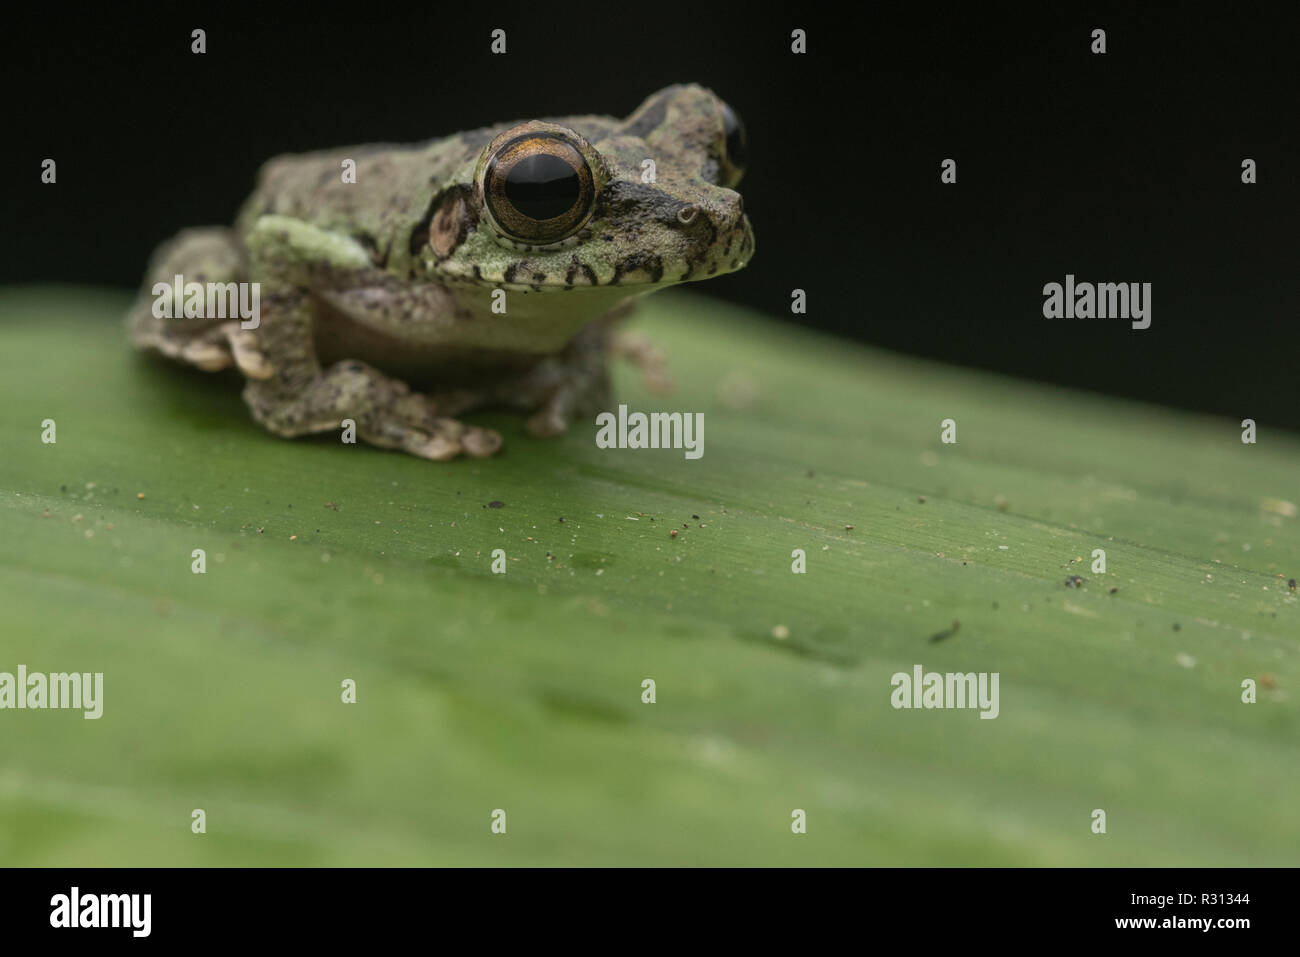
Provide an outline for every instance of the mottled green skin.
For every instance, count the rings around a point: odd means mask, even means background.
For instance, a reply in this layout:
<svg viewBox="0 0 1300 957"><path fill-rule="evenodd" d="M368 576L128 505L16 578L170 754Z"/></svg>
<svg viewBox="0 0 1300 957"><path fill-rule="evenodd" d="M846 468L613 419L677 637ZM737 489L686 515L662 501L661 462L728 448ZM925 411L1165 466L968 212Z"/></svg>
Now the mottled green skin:
<svg viewBox="0 0 1300 957"><path fill-rule="evenodd" d="M744 267L753 250L753 238L739 193L718 185L725 150L716 96L694 85L668 88L650 97L628 119L575 115L546 121L580 133L597 151L609 176L593 217L578 244L547 252L523 254L498 244L495 232L482 222L482 196L474 177L483 149L499 133L523 123L504 123L414 146L366 146L274 158L262 168L258 187L240 213L235 231L246 236L259 215L283 215L358 239L372 251L376 264L394 276L434 280L472 279L481 285L507 284L519 288L563 289L567 286L664 284L705 278ZM456 188L470 192L474 223L464 244L447 260L434 258L421 234L437 198ZM381 191L342 183L338 172L344 157L357 161L357 184L383 183ZM691 203L707 215L685 228L676 214ZM642 161L655 160L656 183L642 183Z"/></svg>
<svg viewBox="0 0 1300 957"><path fill-rule="evenodd" d="M129 323L135 343L207 369L235 365L250 379L244 395L257 419L273 432L286 436L337 428L343 418L355 419L362 439L433 458L492 453L501 442L495 434L465 427L446 416L486 403L532 410L531 431L552 435L603 395L605 325L601 320L646 291L742 269L754 252L753 234L734 186L741 176L726 153L721 100L701 87L683 84L653 94L627 119L587 116L502 124L413 146L364 146L280 157L266 163L232 230L189 230L158 250ZM484 207L482 174L488 144L503 133L558 128L577 134L598 190L591 218L577 234L551 246L527 246L503 234ZM262 323L254 333L206 320L157 320L148 314L148 289L176 273L198 281L254 281L262 290ZM356 163L355 183L342 182L343 160ZM506 311L493 310L493 290L506 290ZM643 183L643 161L654 160L655 180ZM431 395L411 394L406 381L429 387Z"/></svg>

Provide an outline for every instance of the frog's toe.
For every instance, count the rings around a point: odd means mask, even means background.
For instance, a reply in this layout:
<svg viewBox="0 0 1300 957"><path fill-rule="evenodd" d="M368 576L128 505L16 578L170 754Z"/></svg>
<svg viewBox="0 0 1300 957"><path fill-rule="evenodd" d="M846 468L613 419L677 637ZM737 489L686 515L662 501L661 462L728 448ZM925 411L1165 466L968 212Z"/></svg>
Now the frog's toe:
<svg viewBox="0 0 1300 957"><path fill-rule="evenodd" d="M161 351L205 371L217 371L230 367L233 361L230 351L218 344L200 339L175 345L175 352L162 347Z"/></svg>
<svg viewBox="0 0 1300 957"><path fill-rule="evenodd" d="M445 461L453 458L461 452L462 448L459 442L444 435L436 434L431 435L415 430L408 430L402 444L405 450L419 457L435 461Z"/></svg>
<svg viewBox="0 0 1300 957"><path fill-rule="evenodd" d="M274 373L273 367L260 348L260 342L256 334L250 330L243 329L238 322L231 322L222 327L222 332L228 344L231 357L242 373L248 378L260 380L270 379Z"/></svg>
<svg viewBox="0 0 1300 957"><path fill-rule="evenodd" d="M428 416L412 423L410 415L398 415L371 422L363 431L363 437L373 444L391 448L396 447L424 459L439 461L449 460L462 453L477 458L491 456L502 446L501 436L495 431L465 425L457 420L443 417ZM406 411L410 412L410 403L403 403Z"/></svg>
<svg viewBox="0 0 1300 957"><path fill-rule="evenodd" d="M476 458L485 458L494 455L501 447L503 443L501 435L494 430L475 427L469 427L461 438L461 445L464 451L468 456Z"/></svg>
<svg viewBox="0 0 1300 957"><path fill-rule="evenodd" d="M450 443L467 455L478 458L489 457L499 450L503 443L500 434L495 431L467 425L457 420L437 413L448 406L444 396L433 399L418 393L410 393L399 398L393 407L402 421L415 431L427 433L435 439L429 447L441 453L446 443Z"/></svg>
<svg viewBox="0 0 1300 957"><path fill-rule="evenodd" d="M466 425L457 420L438 416L432 423L430 431L434 437L433 447L441 450L443 443L453 444L456 449L473 458L484 458L495 454L503 444L501 435L494 430Z"/></svg>
<svg viewBox="0 0 1300 957"><path fill-rule="evenodd" d="M397 419L385 419L365 423L361 429L361 437L371 444L385 448L399 448L417 457L437 461L443 461L453 458L462 451L459 436L443 430L430 430L412 427Z"/></svg>
<svg viewBox="0 0 1300 957"><path fill-rule="evenodd" d="M138 347L152 349L170 358L184 362L203 371L213 372L223 370L235 365L249 378L268 379L272 373L270 365L260 351L256 337L252 332L242 329L236 320L192 333L165 326L135 337Z"/></svg>
<svg viewBox="0 0 1300 957"><path fill-rule="evenodd" d="M529 434L535 437L548 438L564 434L568 428L568 421L566 409L551 403L527 419L526 428Z"/></svg>

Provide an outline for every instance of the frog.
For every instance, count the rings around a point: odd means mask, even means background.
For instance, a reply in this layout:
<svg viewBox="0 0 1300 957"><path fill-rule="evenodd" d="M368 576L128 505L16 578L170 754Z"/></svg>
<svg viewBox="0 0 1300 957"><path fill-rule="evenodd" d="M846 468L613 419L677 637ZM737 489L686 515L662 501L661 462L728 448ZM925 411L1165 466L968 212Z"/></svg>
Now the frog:
<svg viewBox="0 0 1300 957"><path fill-rule="evenodd" d="M187 228L155 250L126 323L133 346L208 372L233 371L243 378L243 398L254 420L274 436L291 438L334 431L431 461L494 456L504 445L499 431L462 421L464 414L494 407L522 413L530 437L561 436L577 419L609 406L609 358L628 357L653 382L664 383L662 351L622 329L622 322L639 300L660 289L742 270L755 254L754 233L737 188L747 164L747 134L738 114L712 90L689 82L655 91L626 117L580 115L506 122L412 145L375 144L276 156L265 163L232 226ZM258 313L250 322L224 314L173 319L159 304L177 276L198 284L254 284Z"/></svg>

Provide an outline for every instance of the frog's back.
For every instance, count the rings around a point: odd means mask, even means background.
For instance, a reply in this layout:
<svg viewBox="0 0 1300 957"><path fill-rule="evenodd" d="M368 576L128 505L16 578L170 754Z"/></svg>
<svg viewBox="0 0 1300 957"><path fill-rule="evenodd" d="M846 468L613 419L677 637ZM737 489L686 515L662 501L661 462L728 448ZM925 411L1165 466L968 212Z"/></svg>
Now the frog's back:
<svg viewBox="0 0 1300 957"><path fill-rule="evenodd" d="M402 249L400 244L421 221L441 183L478 150L476 132L418 144L373 144L278 156L266 162L259 171L257 186L240 211L234 230L242 238L262 215L285 215L322 228L346 233L379 251Z"/></svg>
<svg viewBox="0 0 1300 957"><path fill-rule="evenodd" d="M245 203L235 225L236 234L243 237L259 216L271 214L293 217L324 229L340 230L384 249L422 222L436 193L461 169L476 160L482 149L499 133L520 121L510 121L416 144L370 144L274 157L262 166L254 192ZM572 126L593 141L618 130L619 121L607 116L585 115L553 119ZM351 183L344 180L344 161L356 163Z"/></svg>

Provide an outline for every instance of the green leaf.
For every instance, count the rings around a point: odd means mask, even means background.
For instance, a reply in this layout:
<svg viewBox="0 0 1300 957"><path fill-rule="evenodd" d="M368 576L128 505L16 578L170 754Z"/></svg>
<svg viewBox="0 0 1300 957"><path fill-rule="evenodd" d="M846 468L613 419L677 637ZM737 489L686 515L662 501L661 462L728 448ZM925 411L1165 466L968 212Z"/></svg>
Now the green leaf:
<svg viewBox="0 0 1300 957"><path fill-rule="evenodd" d="M648 301L638 326L670 351L676 394L652 397L629 368L616 370L616 395L632 409L704 412L704 457L691 462L678 450L599 450L589 421L560 441L530 440L507 414L470 417L503 430L507 446L497 459L436 464L327 437L289 442L264 433L245 414L235 377L207 375L132 354L120 323L125 297L91 290L31 289L0 293L0 604L0 671L104 672L103 717L53 710L0 710L0 862L27 865L445 864L1296 865L1300 836L1296 813L1300 606L1285 581L1300 574L1297 516L1300 441L1271 429L1261 408L1259 444L1242 444L1239 425L870 351L683 293ZM919 665L933 672L998 672L1000 711L893 709L891 677ZM945 418L957 421L957 444L939 441ZM1107 811L1107 834L1091 833L1093 809ZM506 810L507 834L491 834L491 813ZM791 833L792 810L807 812L807 834ZM206 811L207 833L191 834L191 811ZM1258 681L1258 704L1241 702L1246 678ZM57 443L41 443L42 420L56 420ZM791 573L793 549L806 551L807 574ZM341 682L356 680L357 703L341 703ZM206 550L206 574L191 573L193 549ZM490 572L495 548L507 553L507 574ZM641 703L644 678L656 681L656 704ZM1095 548L1105 549L1106 574L1091 570Z"/></svg>

